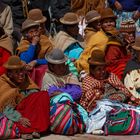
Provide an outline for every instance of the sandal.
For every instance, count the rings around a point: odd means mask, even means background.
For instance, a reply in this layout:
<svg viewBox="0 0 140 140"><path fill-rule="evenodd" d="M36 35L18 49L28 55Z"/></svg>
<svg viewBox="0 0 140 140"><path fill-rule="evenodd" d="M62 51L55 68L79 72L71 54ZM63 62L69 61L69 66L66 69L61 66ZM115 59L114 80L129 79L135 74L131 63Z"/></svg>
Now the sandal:
<svg viewBox="0 0 140 140"><path fill-rule="evenodd" d="M21 134L21 138L27 140L32 140L33 138L32 134Z"/></svg>

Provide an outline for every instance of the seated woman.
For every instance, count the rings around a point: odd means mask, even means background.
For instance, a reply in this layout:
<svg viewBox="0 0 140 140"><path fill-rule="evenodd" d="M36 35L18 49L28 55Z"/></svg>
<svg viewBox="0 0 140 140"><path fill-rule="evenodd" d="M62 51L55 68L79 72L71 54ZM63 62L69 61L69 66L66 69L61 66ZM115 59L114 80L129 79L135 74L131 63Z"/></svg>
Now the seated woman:
<svg viewBox="0 0 140 140"><path fill-rule="evenodd" d="M4 74L6 70L5 69L3 66L3 65L13 53L13 47L12 43L13 43L12 39L9 37L8 36L5 32L1 24L0 27L0 75Z"/></svg>
<svg viewBox="0 0 140 140"><path fill-rule="evenodd" d="M130 56L127 55L126 47L124 43L124 39L119 32L118 30L117 32L115 25L116 27L116 18L117 18L114 14L112 10L113 9L108 8L101 10L101 26L103 30L108 38L108 41L106 45L105 54L105 60L107 63L108 64L107 69L108 71L113 73L117 75L120 78L118 79L122 79L124 69L128 60L130 59Z"/></svg>
<svg viewBox="0 0 140 140"><path fill-rule="evenodd" d="M93 51L91 57L88 61L89 65L89 75L88 75L83 79L82 84L82 96L80 102L81 105L89 112L93 110L96 105L96 101L101 99L106 98L113 100L118 100L122 102L126 102L127 98L131 95L127 89L123 84L117 77L117 76L112 73L108 73L106 70L106 65L104 57L104 53L101 50L97 49Z"/></svg>
<svg viewBox="0 0 140 140"><path fill-rule="evenodd" d="M74 100L78 100L79 99L81 95L81 91L80 82L78 80L77 76L76 76L69 71L69 67L66 63L68 59L68 58L60 49L56 48L57 49L53 49L50 53L46 55L46 59L48 62L48 70L45 74L43 78L42 86L42 90L47 90L52 93L55 91L64 92L66 92L70 94Z"/></svg>
<svg viewBox="0 0 140 140"><path fill-rule="evenodd" d="M22 137L22 138L27 139L31 139L34 137L38 137L41 135L38 133L47 131L48 128L50 123L49 118L49 114L50 106L49 108L50 102L49 97L47 92L41 92L38 87L27 75L24 66L25 68L25 64L23 61L22 62L18 56L11 56L8 60L3 66L7 69L6 74L2 75L0 78L0 86L1 84L0 91L0 112L4 114L8 119L14 122L17 126Z"/></svg>
<svg viewBox="0 0 140 140"><path fill-rule="evenodd" d="M77 15L74 13L69 12L67 13L61 18L60 19L61 24L63 24L63 29L65 30L58 32L54 38L54 41L55 47L61 49L68 58L72 59L77 60L83 51L84 47L83 44L83 40L79 33L78 23L79 23L78 15Z"/></svg>
<svg viewBox="0 0 140 140"><path fill-rule="evenodd" d="M140 105L140 35L138 35L137 37L136 35L135 44L135 45L131 47L134 49L134 57L129 61L128 62L125 69L124 74L124 84L130 92L131 92L133 101L132 104L135 105Z"/></svg>
<svg viewBox="0 0 140 140"><path fill-rule="evenodd" d="M36 22L30 19L27 19L23 22L22 27L23 39L21 41L17 49L17 55L19 55L21 60L25 61L27 65L26 64L26 69L29 70L34 70L32 69L36 66L38 66L40 67L39 74L37 73L36 75L36 72L34 77L33 78L34 81L39 85L40 85L40 83L42 76L41 74L45 72L46 66L43 65L47 64L47 61L45 59L45 53L47 53L51 51L52 49L52 45L47 36L43 35L40 35L39 28L39 23ZM37 79L34 78L37 77ZM41 79L40 81L38 80Z"/></svg>

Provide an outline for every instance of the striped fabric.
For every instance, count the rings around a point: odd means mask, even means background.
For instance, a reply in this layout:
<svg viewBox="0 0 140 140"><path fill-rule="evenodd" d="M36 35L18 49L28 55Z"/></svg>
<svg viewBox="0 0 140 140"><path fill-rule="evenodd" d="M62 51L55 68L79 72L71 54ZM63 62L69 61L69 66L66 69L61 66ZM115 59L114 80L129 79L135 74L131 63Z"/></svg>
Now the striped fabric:
<svg viewBox="0 0 140 140"><path fill-rule="evenodd" d="M12 121L7 119L5 116L1 116L0 119L0 139L2 139L15 138L19 136L19 131L15 124L14 125L14 121L13 123Z"/></svg>
<svg viewBox="0 0 140 140"><path fill-rule="evenodd" d="M81 116L80 115L79 111L78 111L76 103L72 103L69 101L65 101L67 102L57 103L52 106L51 106L50 110L51 114L50 120L51 124L51 128L50 126L52 132L56 134L71 135L75 134L76 133L82 133L84 131L85 127L85 125L83 121Z"/></svg>

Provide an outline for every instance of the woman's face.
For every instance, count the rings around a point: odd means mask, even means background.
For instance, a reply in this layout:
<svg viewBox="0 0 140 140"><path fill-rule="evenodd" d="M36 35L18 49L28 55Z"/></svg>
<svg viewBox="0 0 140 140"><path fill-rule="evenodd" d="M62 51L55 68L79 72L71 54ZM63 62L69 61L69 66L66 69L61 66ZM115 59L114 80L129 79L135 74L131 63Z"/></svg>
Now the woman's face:
<svg viewBox="0 0 140 140"><path fill-rule="evenodd" d="M68 70L68 65L67 65L64 63L60 64L51 64L50 66L50 70L55 74L59 76L63 76L67 74Z"/></svg>
<svg viewBox="0 0 140 140"><path fill-rule="evenodd" d="M97 20L91 23L93 28L97 30L98 31L100 31L101 27L101 25L100 20Z"/></svg>
<svg viewBox="0 0 140 140"><path fill-rule="evenodd" d="M94 78L98 80L102 80L106 79L107 75L107 71L106 70L105 65L100 65L94 66L96 65L90 65L90 73Z"/></svg>
<svg viewBox="0 0 140 140"><path fill-rule="evenodd" d="M101 24L102 29L106 32L109 31L113 30L113 27L114 29L116 25L115 24L115 20L112 18L106 18L108 19L104 19Z"/></svg>
<svg viewBox="0 0 140 140"><path fill-rule="evenodd" d="M33 27L28 30L26 36L29 40L33 40L31 39L35 36L40 36L39 27L37 26L38 27Z"/></svg>
<svg viewBox="0 0 140 140"><path fill-rule="evenodd" d="M9 78L16 84L21 84L25 82L26 74L26 72L24 68L22 68L18 69L10 70L8 73Z"/></svg>

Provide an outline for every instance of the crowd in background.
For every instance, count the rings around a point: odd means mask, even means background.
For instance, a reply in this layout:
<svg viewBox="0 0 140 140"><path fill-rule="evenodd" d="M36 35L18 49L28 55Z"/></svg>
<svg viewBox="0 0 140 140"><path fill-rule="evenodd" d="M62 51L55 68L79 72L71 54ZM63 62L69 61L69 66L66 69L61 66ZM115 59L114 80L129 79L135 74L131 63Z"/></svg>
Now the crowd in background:
<svg viewBox="0 0 140 140"><path fill-rule="evenodd" d="M44 134L53 133L67 135L74 135L75 133L110 134L139 134L140 132L140 79L140 1L136 0L51 0L0 0L0 91L0 138L19 138L28 139L39 138Z"/></svg>

